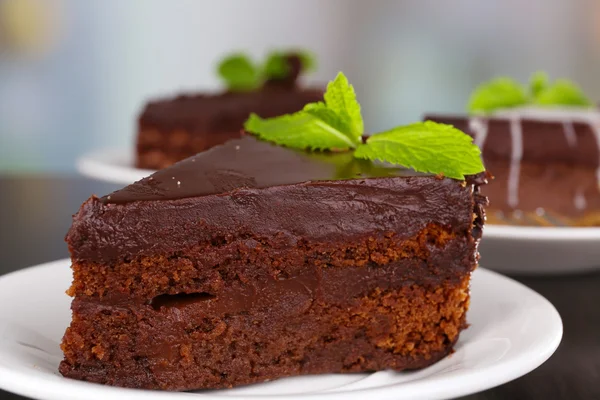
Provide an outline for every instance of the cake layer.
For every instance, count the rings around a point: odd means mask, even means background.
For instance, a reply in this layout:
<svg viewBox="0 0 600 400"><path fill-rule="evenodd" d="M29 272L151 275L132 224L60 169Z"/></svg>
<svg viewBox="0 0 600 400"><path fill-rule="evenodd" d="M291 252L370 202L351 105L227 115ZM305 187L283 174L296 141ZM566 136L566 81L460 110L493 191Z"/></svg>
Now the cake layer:
<svg viewBox="0 0 600 400"><path fill-rule="evenodd" d="M182 95L175 98L155 101L148 103L138 119L137 154L137 166L143 168L160 169L229 140L240 136L245 121L252 112L266 118L299 111L308 103L323 100L323 90L313 89L302 90L295 88L283 88L276 85L268 85L261 90L250 92L229 92L213 95Z"/></svg>
<svg viewBox="0 0 600 400"><path fill-rule="evenodd" d="M490 215L496 223L547 225L591 225L597 223L600 212L600 114L596 111L586 111L532 110L526 109L507 112L503 115L488 117L462 117L435 115L426 116L425 119L453 125L474 137L475 143L481 147L486 168L495 178L491 184L485 188L485 193L490 199Z"/></svg>
<svg viewBox="0 0 600 400"><path fill-rule="evenodd" d="M465 313L468 307L468 273L458 282L430 286L396 280L396 266L374 267L324 268L319 275L309 268L303 275L282 281L274 280L269 284L251 281L253 296L246 300L241 292L237 298L203 296L162 302L158 304L109 306L79 299L73 302L74 319L61 346L66 354L59 371L67 377L126 387L178 390L229 387L287 376L324 373L373 371L387 369L399 370L419 368L432 364L449 353L460 332L465 326Z"/></svg>
<svg viewBox="0 0 600 400"><path fill-rule="evenodd" d="M92 296L108 303L121 302L147 303L154 297L165 294L194 293L206 293L216 296L235 296L235 289L230 286L232 281L251 282L259 277L279 279L297 275L299 271L308 265L318 269L332 268L373 267L395 264L397 281L417 282L435 285L445 281L458 281L476 266L476 240L464 233L460 236L446 228L431 224L411 238L400 240L394 232L379 237L375 234L362 240L354 240L349 242L315 243L300 242L295 245L276 247L271 247L267 240L250 236L233 239L214 245L202 245L158 255L138 257L130 261L107 265L93 262L73 262L74 281L69 293L76 296Z"/></svg>

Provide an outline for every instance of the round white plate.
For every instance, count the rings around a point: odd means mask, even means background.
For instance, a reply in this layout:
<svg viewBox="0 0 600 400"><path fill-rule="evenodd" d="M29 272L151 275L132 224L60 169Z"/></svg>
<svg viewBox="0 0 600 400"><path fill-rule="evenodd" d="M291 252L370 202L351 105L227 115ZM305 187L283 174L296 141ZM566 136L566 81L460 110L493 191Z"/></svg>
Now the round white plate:
<svg viewBox="0 0 600 400"><path fill-rule="evenodd" d="M126 400L222 399L295 399L299 398L331 400L336 399L433 399L452 398L484 390L517 378L536 368L551 356L562 338L562 322L555 308L543 297L519 283L490 271L480 269L473 273L471 308L468 315L470 326L461 336L455 347L455 353L430 367L419 371L400 373L388 371L366 374L323 375L288 378L234 389L191 393L148 391L110 387L63 378L56 370L62 358L59 344L64 331L70 320L70 298L63 293L71 283L70 260L61 260L23 270L0 277L0 388L37 399L46 400Z"/></svg>
<svg viewBox="0 0 600 400"><path fill-rule="evenodd" d="M154 170L136 168L134 161L134 150L122 148L124 149L105 149L86 154L78 159L76 165L77 170L83 175L91 178L113 183L127 185L139 180L154 173Z"/></svg>
<svg viewBox="0 0 600 400"><path fill-rule="evenodd" d="M481 260L481 265L500 272L514 274L563 274L585 272L600 269L600 228L568 227L534 227L486 225L480 246Z"/></svg>

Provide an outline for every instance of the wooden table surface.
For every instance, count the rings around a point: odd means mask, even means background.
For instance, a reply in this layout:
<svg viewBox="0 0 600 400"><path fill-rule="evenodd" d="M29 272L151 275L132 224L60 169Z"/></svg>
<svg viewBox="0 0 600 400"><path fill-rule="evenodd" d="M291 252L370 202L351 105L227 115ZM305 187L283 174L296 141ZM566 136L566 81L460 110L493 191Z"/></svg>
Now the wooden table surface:
<svg viewBox="0 0 600 400"><path fill-rule="evenodd" d="M564 336L561 345L552 358L536 370L521 378L496 388L464 398L470 400L515 399L600 399L600 273L559 277L519 277L520 281L543 295L555 305L562 317L564 325ZM34 176L28 175L0 176L0 275L19 269L69 256L63 238L71 223L71 216L83 201L93 193L102 195L118 188L117 186L72 176L65 177L53 176ZM24 399L19 396L0 391L0 399ZM0 304L0 308L11 306L6 304Z"/></svg>

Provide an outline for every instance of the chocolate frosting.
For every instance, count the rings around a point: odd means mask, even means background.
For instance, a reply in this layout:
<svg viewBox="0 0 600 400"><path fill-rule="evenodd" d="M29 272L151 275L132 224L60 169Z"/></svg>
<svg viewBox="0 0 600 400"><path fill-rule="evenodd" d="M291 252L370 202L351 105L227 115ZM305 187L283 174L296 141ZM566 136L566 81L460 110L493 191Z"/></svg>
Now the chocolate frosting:
<svg viewBox="0 0 600 400"><path fill-rule="evenodd" d="M271 241L270 246L281 248L292 246L303 240L319 242L357 239L392 232L400 239L412 237L431 223L447 227L460 234L473 231L476 240L480 234L483 221L483 205L486 199L478 194L478 185L485 183L485 175L470 177L466 183L450 179L420 174L404 169L381 166L354 160L351 153L310 153L277 146L246 136L197 155L100 199L93 197L83 204L67 236L74 259L111 262L144 254L162 254L180 250L221 237L243 237L248 234Z"/></svg>
<svg viewBox="0 0 600 400"><path fill-rule="evenodd" d="M312 181L339 180L393 176L411 176L422 175L411 170L375 165L369 161L356 160L351 153L309 152L291 149L258 140L248 134L178 163L169 168L161 170L142 180L102 198L103 203L121 204L135 201L177 199L223 193L245 188L267 188L273 186L295 184Z"/></svg>
<svg viewBox="0 0 600 400"><path fill-rule="evenodd" d="M301 110L306 103L322 101L323 97L323 90L313 88L301 89L284 85L278 83L266 86L259 90L248 92L226 92L215 94L206 94L180 95L174 98L161 99L149 102L139 117L140 129L148 128L163 131L170 131L182 129L191 133L210 132L214 133L223 132L239 131L249 114L253 112L266 118Z"/></svg>

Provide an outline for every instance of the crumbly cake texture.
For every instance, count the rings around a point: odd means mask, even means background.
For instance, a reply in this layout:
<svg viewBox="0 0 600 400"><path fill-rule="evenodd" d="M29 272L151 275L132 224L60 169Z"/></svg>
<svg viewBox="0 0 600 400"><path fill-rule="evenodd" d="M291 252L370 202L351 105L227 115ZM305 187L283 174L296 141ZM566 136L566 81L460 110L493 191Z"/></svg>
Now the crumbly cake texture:
<svg viewBox="0 0 600 400"><path fill-rule="evenodd" d="M244 122L252 112L266 118L299 111L308 103L322 100L323 91L316 89L302 89L292 86L266 84L263 88L250 92L229 92L213 95L182 95L174 98L154 101L147 104L138 119L138 130L136 148L136 166L140 168L161 169L229 140L240 137Z"/></svg>
<svg viewBox="0 0 600 400"><path fill-rule="evenodd" d="M305 153L243 137L216 147L103 198L92 197L82 205L67 236L75 276L71 287L73 319L61 343L65 356L59 371L67 377L112 385L150 389L183 390L230 387L289 376L326 373L416 369L428 366L447 355L466 324L470 274L477 264L477 246L483 225L485 198L479 194L479 185L486 181L482 175L460 182L394 168L364 169L349 168L345 155Z"/></svg>
<svg viewBox="0 0 600 400"><path fill-rule="evenodd" d="M485 186L484 193L492 200L488 209L488 223L498 224L554 226L600 226L600 111L561 112L540 110L536 112L525 110L521 115L517 110L512 116L466 117L439 115L429 115L424 119L453 125L471 136L481 148L486 169L495 177L489 186Z"/></svg>

